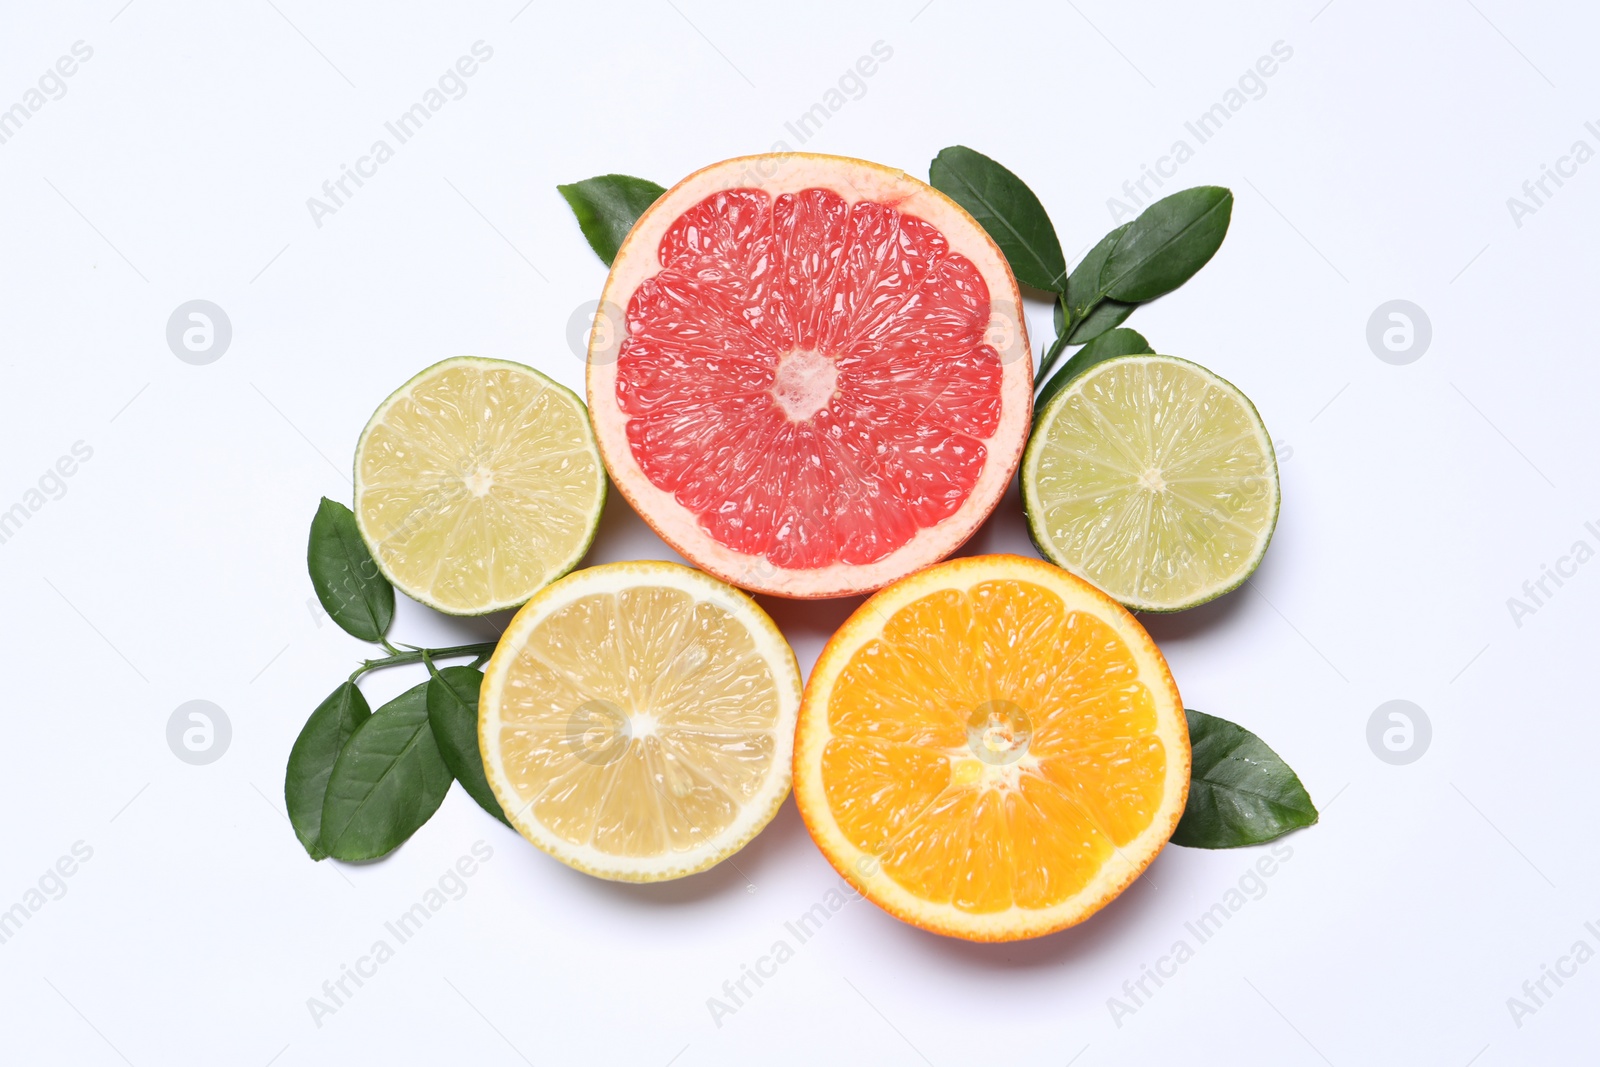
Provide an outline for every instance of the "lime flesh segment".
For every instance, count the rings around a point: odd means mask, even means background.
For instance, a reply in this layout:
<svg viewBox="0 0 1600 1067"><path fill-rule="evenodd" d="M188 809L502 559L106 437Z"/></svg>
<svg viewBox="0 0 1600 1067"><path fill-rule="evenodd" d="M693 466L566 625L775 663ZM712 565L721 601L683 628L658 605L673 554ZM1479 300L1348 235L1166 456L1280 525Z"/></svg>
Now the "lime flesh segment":
<svg viewBox="0 0 1600 1067"><path fill-rule="evenodd" d="M502 361L459 356L428 368L386 400L363 432L356 454L355 516L380 569L399 589L420 602L450 614L475 615L516 606L577 564L593 539L604 502L605 476L584 406L574 394L529 367Z"/></svg>
<svg viewBox="0 0 1600 1067"><path fill-rule="evenodd" d="M1178 611L1201 604L1237 587L1256 569L1270 540L1279 508L1278 474L1270 437L1250 401L1234 386L1200 366L1170 356L1142 355L1112 359L1094 366L1056 395L1042 412L1022 465L1024 501L1032 537L1046 558L1093 583L1133 610Z"/></svg>

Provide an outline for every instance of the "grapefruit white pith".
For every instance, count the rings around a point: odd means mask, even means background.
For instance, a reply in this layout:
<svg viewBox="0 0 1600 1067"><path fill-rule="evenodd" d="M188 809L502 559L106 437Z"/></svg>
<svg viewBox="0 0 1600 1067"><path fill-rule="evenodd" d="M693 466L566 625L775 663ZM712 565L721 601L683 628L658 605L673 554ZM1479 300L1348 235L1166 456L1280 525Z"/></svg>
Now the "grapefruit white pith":
<svg viewBox="0 0 1600 1067"><path fill-rule="evenodd" d="M945 195L900 171L858 160L808 153L735 158L698 171L664 194L640 219L615 258L589 350L588 394L600 452L616 486L662 538L702 569L751 590L795 598L843 596L876 589L957 549L994 509L1017 466L1031 422L1032 364L1017 286L1003 255L977 222Z"/></svg>

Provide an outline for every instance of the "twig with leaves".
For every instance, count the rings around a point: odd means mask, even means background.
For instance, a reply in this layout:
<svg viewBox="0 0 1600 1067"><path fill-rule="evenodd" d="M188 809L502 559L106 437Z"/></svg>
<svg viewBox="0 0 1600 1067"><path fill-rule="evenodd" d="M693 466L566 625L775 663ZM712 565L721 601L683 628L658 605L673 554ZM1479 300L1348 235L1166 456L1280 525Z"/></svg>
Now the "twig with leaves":
<svg viewBox="0 0 1600 1067"><path fill-rule="evenodd" d="M368 860L388 854L418 830L440 806L452 782L457 780L482 808L509 825L486 780L477 738L477 699L483 676L479 668L495 651L493 641L432 649L391 643L387 636L394 617L394 589L373 558L348 507L324 498L311 525L307 565L318 600L335 623L351 636L378 645L388 654L366 659L312 712L291 750L286 771L285 798L294 831L312 859ZM430 677L372 712L357 682L371 670L418 663L424 664ZM471 657L470 665L439 668L436 661Z"/></svg>

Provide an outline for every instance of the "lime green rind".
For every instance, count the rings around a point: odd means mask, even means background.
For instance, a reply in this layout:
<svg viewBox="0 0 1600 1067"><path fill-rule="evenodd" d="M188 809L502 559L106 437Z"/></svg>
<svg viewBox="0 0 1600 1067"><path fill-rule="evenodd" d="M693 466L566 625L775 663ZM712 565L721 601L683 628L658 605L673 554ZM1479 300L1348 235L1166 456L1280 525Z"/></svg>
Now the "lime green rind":
<svg viewBox="0 0 1600 1067"><path fill-rule="evenodd" d="M1177 357L1148 353L1114 357L1094 364L1075 376L1077 384L1122 362L1153 359L1184 364L1195 368L1229 388L1240 398L1259 430L1272 478L1273 490L1271 513L1254 555L1234 579L1176 604L1164 604L1122 599L1109 590L1104 590L1131 611L1154 614L1172 614L1201 606L1236 590L1249 580L1262 561L1274 535L1281 508L1281 489L1275 450L1264 423L1252 401L1232 383L1199 364ZM1073 390L1068 387L1061 389L1048 399L1036 416L1034 430L1026 447L1019 471L1028 536L1040 556L1092 584L1097 584L1052 546L1042 527L1042 507L1031 479L1036 453L1059 409Z"/></svg>
<svg viewBox="0 0 1600 1067"><path fill-rule="evenodd" d="M444 615L462 618L473 618L519 607L552 583L575 570L593 546L611 489L609 476L599 452L587 406L577 393L531 366L513 361L474 356L456 356L441 360L419 371L385 398L375 410L359 437L354 455L352 477L353 495L352 506L362 538L380 571L395 588L409 598ZM369 433L396 399L410 390L416 383L446 367L461 364L510 367L532 374L550 387L566 395L583 415L583 424L589 427L588 445L600 476L600 488L588 526L586 536L569 559L564 561L541 587L522 600L494 604L479 611L466 612L449 609L406 588L387 567L374 541L362 526L354 498L360 485L359 460Z"/></svg>

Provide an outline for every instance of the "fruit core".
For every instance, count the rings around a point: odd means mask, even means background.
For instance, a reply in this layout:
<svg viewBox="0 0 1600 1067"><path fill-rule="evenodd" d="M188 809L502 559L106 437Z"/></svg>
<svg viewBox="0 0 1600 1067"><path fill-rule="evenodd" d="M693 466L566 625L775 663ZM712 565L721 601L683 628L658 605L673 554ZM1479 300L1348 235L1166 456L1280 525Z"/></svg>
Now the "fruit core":
<svg viewBox="0 0 1600 1067"><path fill-rule="evenodd" d="M487 494L494 484L494 471L486 464L481 463L463 477L463 483L470 493L476 496L483 496Z"/></svg>
<svg viewBox="0 0 1600 1067"><path fill-rule="evenodd" d="M830 403L837 388L838 370L835 361L827 355L810 350L800 349L780 357L777 362L771 391L775 401L791 421L800 422L810 419Z"/></svg>
<svg viewBox="0 0 1600 1067"><path fill-rule="evenodd" d="M1031 720L1023 709L1009 700L995 699L979 705L967 720L967 746L975 756L984 763L996 766L1006 766L1016 763L1026 755L1032 732Z"/></svg>
<svg viewBox="0 0 1600 1067"><path fill-rule="evenodd" d="M1139 481L1142 487L1153 492L1163 492L1166 488L1166 483L1160 470L1152 467L1145 470L1140 477Z"/></svg>

